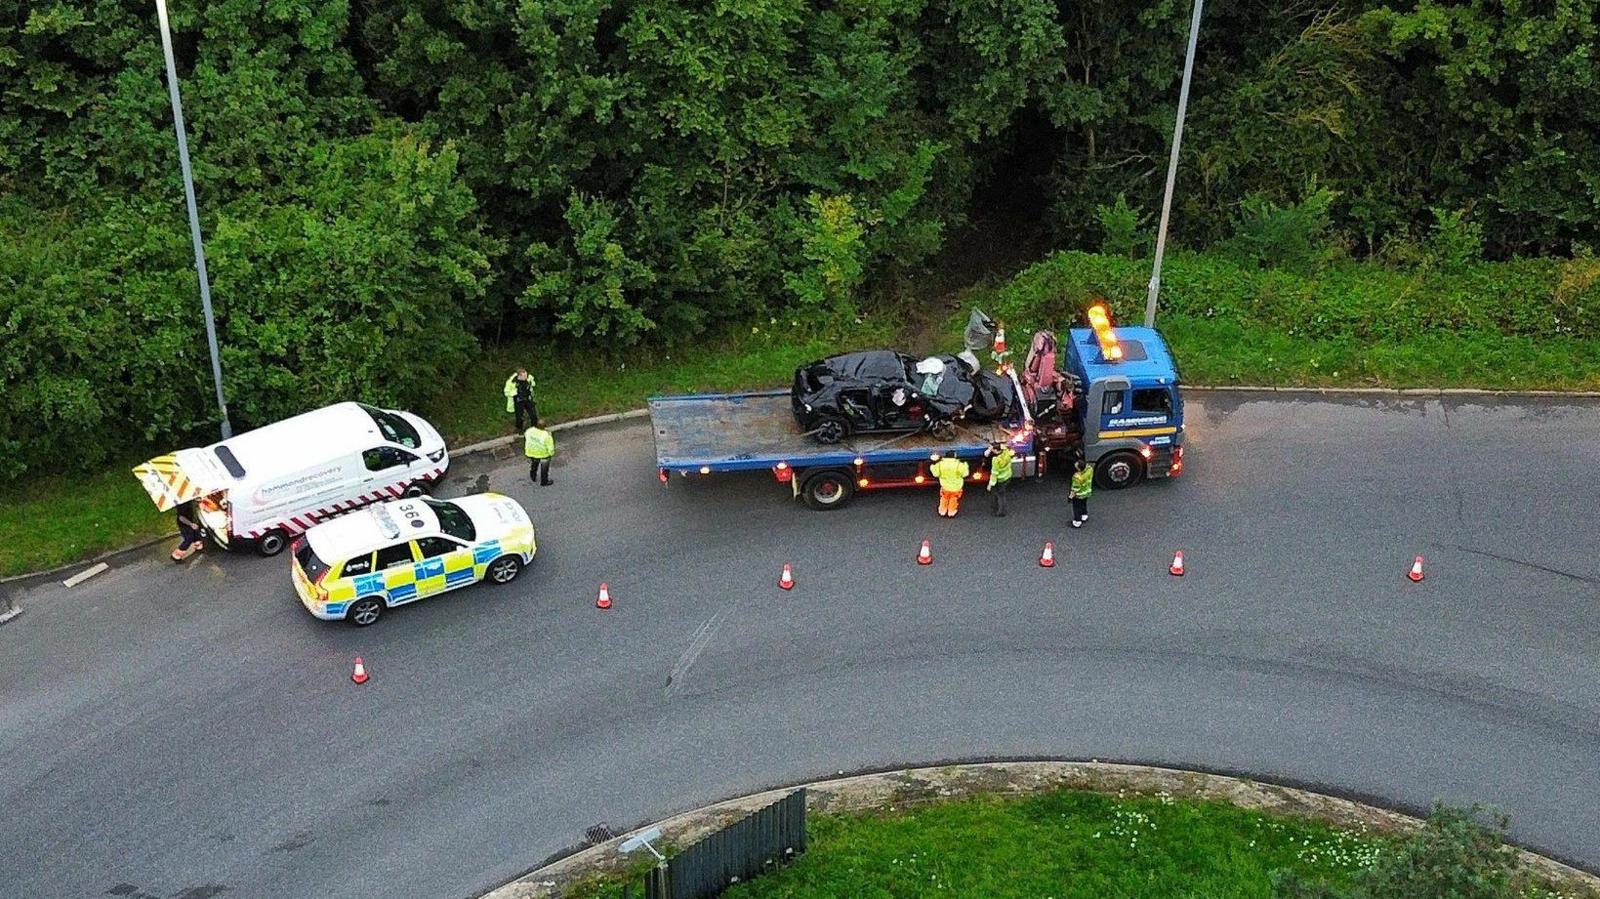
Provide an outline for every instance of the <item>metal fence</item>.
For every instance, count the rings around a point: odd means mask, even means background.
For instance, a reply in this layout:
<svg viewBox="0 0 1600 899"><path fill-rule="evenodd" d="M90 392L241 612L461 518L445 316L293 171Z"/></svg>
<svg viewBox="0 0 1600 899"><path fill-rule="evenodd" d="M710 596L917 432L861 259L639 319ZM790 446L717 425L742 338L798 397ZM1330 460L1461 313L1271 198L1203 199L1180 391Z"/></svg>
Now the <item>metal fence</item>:
<svg viewBox="0 0 1600 899"><path fill-rule="evenodd" d="M806 790L801 788L782 799L701 840L673 857L646 877L644 899L712 899L734 884L762 874L790 861L805 851Z"/></svg>

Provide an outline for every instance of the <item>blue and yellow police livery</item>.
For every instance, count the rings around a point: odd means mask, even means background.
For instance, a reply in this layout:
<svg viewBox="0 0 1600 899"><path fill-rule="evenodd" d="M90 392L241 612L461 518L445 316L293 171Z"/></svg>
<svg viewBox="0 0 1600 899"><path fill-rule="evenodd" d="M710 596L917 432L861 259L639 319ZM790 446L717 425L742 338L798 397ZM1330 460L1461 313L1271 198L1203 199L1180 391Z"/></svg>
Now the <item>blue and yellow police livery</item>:
<svg viewBox="0 0 1600 899"><path fill-rule="evenodd" d="M315 617L326 620L347 620L360 627L374 624L386 609L483 580L504 585L515 578L536 553L534 529L524 509L511 498L492 492L445 501L424 497L379 504L310 528L293 546L293 581L302 603Z"/></svg>

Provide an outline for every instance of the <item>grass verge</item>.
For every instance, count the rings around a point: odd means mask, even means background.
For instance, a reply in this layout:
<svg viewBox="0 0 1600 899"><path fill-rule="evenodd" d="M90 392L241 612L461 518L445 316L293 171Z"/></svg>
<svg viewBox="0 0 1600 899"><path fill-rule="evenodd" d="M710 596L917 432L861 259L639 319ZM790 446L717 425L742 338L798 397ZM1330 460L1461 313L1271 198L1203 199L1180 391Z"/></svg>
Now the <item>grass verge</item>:
<svg viewBox="0 0 1600 899"><path fill-rule="evenodd" d="M1104 899L1108 897L1189 897L1266 899L1273 895L1272 872L1289 871L1341 885L1374 861L1388 838L1301 819L1276 817L1220 803L1157 797L1115 796L1075 790L1060 790L1022 798L976 797L901 810L811 817L808 852L790 867L736 886L724 894L728 899L831 899L837 897L981 896L996 899ZM621 896L620 882L600 880L568 894L575 899L613 899Z"/></svg>
<svg viewBox="0 0 1600 899"><path fill-rule="evenodd" d="M485 350L430 407L418 411L440 428L451 446L461 446L514 431L512 417L504 412L503 382L518 364L526 365L537 381L541 416L549 423L634 408L654 394L702 391L725 391L787 384L795 366L844 346L871 346L890 342L894 327L887 321L873 319L808 329L785 320L749 327L694 347L645 351L631 355L570 351L553 354L527 342ZM58 567L174 530L171 514L158 514L128 470L143 459L171 448L161 447L125 459L121 464L80 475L50 475L0 490L0 562L0 577Z"/></svg>
<svg viewBox="0 0 1600 899"><path fill-rule="evenodd" d="M1304 275L1243 267L1216 256L1177 253L1169 258L1160 324L1189 384L1600 390L1600 339L1592 335L1600 304L1600 260L1484 262L1459 275L1404 273L1370 263L1345 263L1324 272ZM783 386L798 363L839 350L891 345L904 322L883 318L818 326L776 319L689 346L610 354L513 344L483 351L424 413L457 447L512 430L500 387L515 365L526 364L537 379L541 414L551 422L638 407L650 394ZM104 471L38 478L0 493L0 577L55 567L171 530L170 516L157 516L127 470L145 454ZM1142 311L1146 261L1061 252L1003 283L971 290L969 303L1009 321L1012 345L1021 352L1034 328L1062 328L1093 298L1108 298L1123 321L1136 321ZM950 348L957 347L965 308L940 330Z"/></svg>

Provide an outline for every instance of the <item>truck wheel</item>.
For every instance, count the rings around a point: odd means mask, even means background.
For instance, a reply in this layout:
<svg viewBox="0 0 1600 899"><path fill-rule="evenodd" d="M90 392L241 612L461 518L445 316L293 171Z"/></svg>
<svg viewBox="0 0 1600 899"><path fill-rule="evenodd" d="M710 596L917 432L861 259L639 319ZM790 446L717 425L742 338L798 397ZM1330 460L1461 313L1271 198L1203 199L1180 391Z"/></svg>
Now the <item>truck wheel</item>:
<svg viewBox="0 0 1600 899"><path fill-rule="evenodd" d="M838 443L849 436L850 427L847 421L841 417L833 415L824 415L818 418L816 426L812 430L812 435L819 444L830 445Z"/></svg>
<svg viewBox="0 0 1600 899"><path fill-rule="evenodd" d="M270 529L256 540L255 548L260 555L266 557L271 557L281 553L287 546L287 535L280 529Z"/></svg>
<svg viewBox="0 0 1600 899"><path fill-rule="evenodd" d="M370 626L378 621L382 614L384 607L384 602L380 597L368 596L357 600L349 608L345 618L355 626L360 627Z"/></svg>
<svg viewBox="0 0 1600 899"><path fill-rule="evenodd" d="M1113 453L1101 458L1096 465L1095 485L1105 489L1122 489L1138 483L1144 477L1144 463L1135 453L1123 451Z"/></svg>
<svg viewBox="0 0 1600 899"><path fill-rule="evenodd" d="M839 508L848 503L854 493L855 485L853 478L849 473L837 471L821 471L813 474L804 481L801 490L803 498L807 505L816 510L831 510Z"/></svg>

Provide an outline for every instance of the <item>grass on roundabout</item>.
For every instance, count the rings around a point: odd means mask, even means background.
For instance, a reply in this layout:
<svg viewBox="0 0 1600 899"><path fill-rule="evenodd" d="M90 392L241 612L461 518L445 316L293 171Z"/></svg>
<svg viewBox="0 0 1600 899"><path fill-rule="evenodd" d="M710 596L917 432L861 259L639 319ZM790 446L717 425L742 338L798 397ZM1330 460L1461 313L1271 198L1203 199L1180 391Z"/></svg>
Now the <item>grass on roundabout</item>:
<svg viewBox="0 0 1600 899"><path fill-rule="evenodd" d="M1020 798L985 796L857 814L811 816L808 851L792 865L728 890L725 899L813 899L948 896L996 899L1093 899L1177 897L1200 899L1268 899L1273 896L1273 871L1289 870L1341 886L1374 861L1389 836L1345 830L1305 819L1277 817L1217 802L1063 789ZM615 899L622 896L620 881L594 881L566 894L574 899Z"/></svg>

